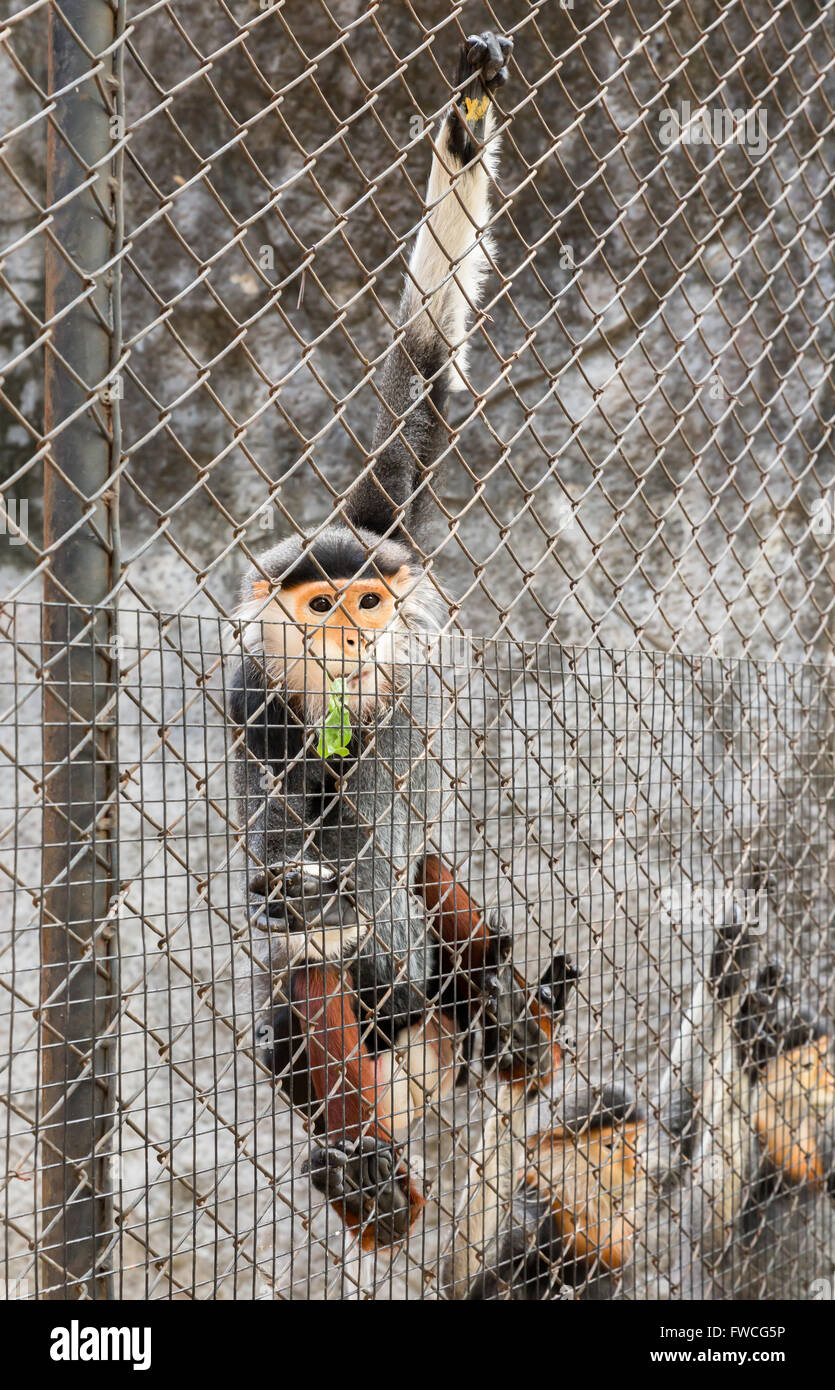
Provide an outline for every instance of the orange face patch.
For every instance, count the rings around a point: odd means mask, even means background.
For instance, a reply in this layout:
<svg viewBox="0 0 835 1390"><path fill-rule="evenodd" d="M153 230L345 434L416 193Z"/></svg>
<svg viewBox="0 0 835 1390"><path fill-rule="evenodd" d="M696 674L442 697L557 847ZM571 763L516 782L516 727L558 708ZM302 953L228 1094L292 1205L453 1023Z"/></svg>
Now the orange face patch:
<svg viewBox="0 0 835 1390"><path fill-rule="evenodd" d="M830 1040L825 1037L773 1059L769 1064L758 1089L754 1128L761 1146L773 1169L794 1185L808 1184L819 1191L823 1186L826 1175L821 1132L835 1104L835 1078L831 1070Z"/></svg>
<svg viewBox="0 0 835 1390"><path fill-rule="evenodd" d="M268 660L271 677L305 703L313 718L320 718L320 705L327 700L328 681L343 679L345 697L360 702L354 712L363 716L391 693L396 636L405 626L396 604L408 595L416 578L406 564L389 579L367 578L346 581L322 579L283 586L263 579L252 580L246 614L253 647L262 649Z"/></svg>
<svg viewBox="0 0 835 1390"><path fill-rule="evenodd" d="M574 1134L558 1127L533 1139L528 1146L532 1164L526 1175L527 1184L541 1192L547 1192L556 1228L575 1258L592 1260L604 1270L612 1271L622 1268L631 1253L639 1194L636 1184L639 1178L637 1156L640 1140L638 1123L629 1122Z"/></svg>
<svg viewBox="0 0 835 1390"><path fill-rule="evenodd" d="M315 626L375 630L385 628L394 616L396 595L380 580L370 579L343 585L324 581L310 581L288 592L283 598L292 618L299 626Z"/></svg>
<svg viewBox="0 0 835 1390"><path fill-rule="evenodd" d="M320 627L342 629L377 631L386 628L396 615L396 604L408 591L411 573L405 565L389 580L372 578L357 580L314 580L275 591L275 600L287 614L289 620L301 627L312 628ZM255 580L252 585L252 598L266 598L272 589L268 580ZM344 633L338 634L353 646L352 641Z"/></svg>

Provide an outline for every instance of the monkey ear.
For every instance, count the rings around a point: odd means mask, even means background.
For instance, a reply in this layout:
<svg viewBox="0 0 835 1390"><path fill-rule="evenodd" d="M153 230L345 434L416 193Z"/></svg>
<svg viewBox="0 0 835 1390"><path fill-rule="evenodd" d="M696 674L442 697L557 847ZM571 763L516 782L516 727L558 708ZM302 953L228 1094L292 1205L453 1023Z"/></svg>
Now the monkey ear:
<svg viewBox="0 0 835 1390"><path fill-rule="evenodd" d="M256 598L266 597L270 592L272 586L269 580L255 580L252 585L252 595Z"/></svg>
<svg viewBox="0 0 835 1390"><path fill-rule="evenodd" d="M390 578L384 578L384 582L391 592L395 599L403 598L414 588L417 576L414 570L407 564L403 564Z"/></svg>

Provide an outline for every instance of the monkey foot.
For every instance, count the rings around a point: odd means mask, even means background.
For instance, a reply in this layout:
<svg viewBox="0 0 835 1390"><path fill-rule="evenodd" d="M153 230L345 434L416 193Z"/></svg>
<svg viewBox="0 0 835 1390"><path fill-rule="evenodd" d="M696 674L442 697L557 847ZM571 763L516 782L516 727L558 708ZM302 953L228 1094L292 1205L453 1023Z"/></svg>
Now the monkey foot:
<svg viewBox="0 0 835 1390"><path fill-rule="evenodd" d="M467 38L461 46L456 86L461 90L449 130L452 149L464 166L475 156L476 148L484 142L486 131L486 120L493 92L508 80L507 61L512 50L512 40L496 35L490 30Z"/></svg>
<svg viewBox="0 0 835 1390"><path fill-rule="evenodd" d="M487 918L491 933L490 956L487 962L482 986L486 1029L486 1049L503 1069L521 1070L527 1075L543 1075L551 1070L553 1063L552 1040L531 1012L527 991L516 976L512 959L512 940L501 917L495 914Z"/></svg>
<svg viewBox="0 0 835 1390"><path fill-rule="evenodd" d="M416 1196L391 1144L380 1138L365 1136L355 1141L335 1142L313 1150L307 1167L313 1186L330 1200L349 1227L362 1229L362 1245L392 1245L406 1236L422 1203Z"/></svg>
<svg viewBox="0 0 835 1390"><path fill-rule="evenodd" d="M507 82L508 76L507 62L513 49L513 39L497 35L490 30L466 37L462 46L458 81L460 86L469 78L476 78L488 95Z"/></svg>
<svg viewBox="0 0 835 1390"><path fill-rule="evenodd" d="M263 899L252 914L252 924L260 930L273 931L304 932L313 928L356 925L355 887L351 877L337 872L331 864L310 862L270 865L254 875L249 882L249 894Z"/></svg>

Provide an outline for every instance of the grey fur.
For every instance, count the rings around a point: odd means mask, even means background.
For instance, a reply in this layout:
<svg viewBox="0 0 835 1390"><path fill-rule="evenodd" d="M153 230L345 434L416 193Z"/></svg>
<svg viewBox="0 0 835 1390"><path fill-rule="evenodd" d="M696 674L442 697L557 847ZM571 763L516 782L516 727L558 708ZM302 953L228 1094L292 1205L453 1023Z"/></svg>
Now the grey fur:
<svg viewBox="0 0 835 1390"><path fill-rule="evenodd" d="M420 1009L436 969L426 944L426 927L422 907L408 890L410 876L424 849L427 831L438 821L440 806L440 769L436 758L426 751L425 730L439 727L441 709L436 676L420 664L413 670L409 688L372 727L363 729L356 758L322 760L309 745L316 735L308 732L277 691L265 694L257 663L247 658L242 668L247 684L249 730L245 752L236 767L236 785L247 825L246 852L252 866L271 866L279 877L282 865L307 861L332 865L338 877L350 872L363 942L359 952L356 983L360 990L393 990L392 996L375 1011L399 1025ZM287 964L276 957L276 943L269 937L254 944L266 963ZM249 902L251 917L263 909L259 894ZM264 790L264 770L273 779L268 791ZM262 976L260 993L262 1002L267 978Z"/></svg>

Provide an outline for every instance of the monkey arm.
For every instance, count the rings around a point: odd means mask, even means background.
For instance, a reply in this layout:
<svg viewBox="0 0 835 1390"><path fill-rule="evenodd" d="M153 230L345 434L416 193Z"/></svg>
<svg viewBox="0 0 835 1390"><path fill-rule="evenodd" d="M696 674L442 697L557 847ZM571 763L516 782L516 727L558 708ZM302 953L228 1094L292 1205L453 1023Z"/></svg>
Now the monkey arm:
<svg viewBox="0 0 835 1390"><path fill-rule="evenodd" d="M678 1033L673 1041L668 1066L664 1074L654 1107L659 1121L652 1129L652 1149L645 1154L645 1162L652 1177L657 1180L669 1179L680 1159L691 1157L698 1139L696 1132L699 1122L697 1107L703 1098L715 1065L717 1030L727 1029L737 1012L741 995L753 961L752 942L740 903L733 900L726 911L726 918L714 930L709 959L682 1012ZM759 886L762 876L757 869L745 884L746 889Z"/></svg>
<svg viewBox="0 0 835 1390"><path fill-rule="evenodd" d="M524 1080L530 1076L544 1078L559 1066L560 1056L553 1034L553 1015L563 1010L566 993L578 976L567 958L557 955L539 985L531 990L512 965L512 939L497 916L482 913L439 856L427 853L422 860L415 878L415 892L422 898L441 943L442 975L442 999L446 1005L465 1012L471 1027L480 1024L490 1034L489 1051L500 1058L500 1067L508 1079Z"/></svg>
<svg viewBox="0 0 835 1390"><path fill-rule="evenodd" d="M377 1078L375 1061L364 1042L354 1003L352 985L344 980L338 967L308 963L292 972L290 979L290 999L303 1023L307 1039L310 1079L316 1096L322 1105L325 1134L335 1139L356 1139L363 1132L389 1134L376 1126Z"/></svg>
<svg viewBox="0 0 835 1390"><path fill-rule="evenodd" d="M484 970L489 952L490 936L484 916L438 855L428 853L418 866L414 887L433 919L442 944L442 954L446 973L456 976L457 998L469 1003L478 993L475 983L478 973Z"/></svg>
<svg viewBox="0 0 835 1390"><path fill-rule="evenodd" d="M313 1184L326 1195L348 1228L357 1232L364 1250L398 1241L412 1227L425 1203L422 1194L411 1180L405 1164L397 1157L390 1128L382 1122L380 1103L390 1087L387 1077L380 1076L376 1060L365 1044L355 1010L353 992L337 967L308 965L290 975L290 997L306 1034L310 1082L323 1111L319 1122L324 1130L325 1147L314 1149L309 1165Z"/></svg>
<svg viewBox="0 0 835 1390"><path fill-rule="evenodd" d="M683 1155L688 1156L695 1137L693 1132L698 1100L702 1092L711 1062L709 1044L712 1037L712 1015L715 1003L709 982L700 980L683 1012L679 1030L672 1044L668 1065L663 1075L654 1107L658 1122L652 1128L652 1144L645 1156L647 1167L655 1179L662 1181L668 1178L677 1163L679 1146Z"/></svg>
<svg viewBox="0 0 835 1390"><path fill-rule="evenodd" d="M449 389L465 389L467 319L478 306L482 282L489 267L489 193L498 157L493 94L506 80L512 41L488 32L468 38L461 48L454 101L436 131L426 198L426 212L408 266L406 284L399 311L399 332L383 367L379 389L380 403L372 448L373 461L351 490L344 509L349 520L383 535L405 527L409 538L419 542L431 507L427 478L447 440L444 417Z"/></svg>

